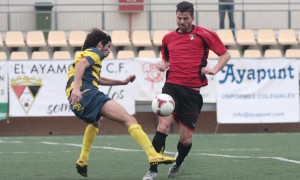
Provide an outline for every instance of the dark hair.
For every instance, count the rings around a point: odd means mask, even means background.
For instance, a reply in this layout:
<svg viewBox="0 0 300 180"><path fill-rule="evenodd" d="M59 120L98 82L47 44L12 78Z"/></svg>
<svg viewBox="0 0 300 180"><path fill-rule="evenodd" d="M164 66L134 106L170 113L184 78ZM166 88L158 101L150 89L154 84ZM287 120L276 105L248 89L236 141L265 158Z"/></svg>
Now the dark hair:
<svg viewBox="0 0 300 180"><path fill-rule="evenodd" d="M85 41L82 47L82 50L84 50L91 47L95 47L97 46L99 42L103 42L102 43L104 47L108 42L111 42L111 37L104 32L97 28L92 28L90 33L86 36Z"/></svg>
<svg viewBox="0 0 300 180"><path fill-rule="evenodd" d="M177 7L176 12L181 12L181 13L185 12L189 12L191 16L194 16L194 10L193 5L192 3L185 1L181 1L183 2L178 3L176 7Z"/></svg>

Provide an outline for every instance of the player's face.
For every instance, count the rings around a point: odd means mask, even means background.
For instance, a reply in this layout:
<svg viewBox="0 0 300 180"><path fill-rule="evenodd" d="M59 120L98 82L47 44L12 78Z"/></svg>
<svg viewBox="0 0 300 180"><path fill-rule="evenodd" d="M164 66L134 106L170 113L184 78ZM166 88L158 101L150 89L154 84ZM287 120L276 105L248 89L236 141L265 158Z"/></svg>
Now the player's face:
<svg viewBox="0 0 300 180"><path fill-rule="evenodd" d="M110 49L111 47L111 42L109 42L104 46L102 46L101 50L103 53L104 57L107 57L111 51Z"/></svg>
<svg viewBox="0 0 300 180"><path fill-rule="evenodd" d="M186 12L180 13L182 12L176 12L177 20L177 25L179 29L179 32L182 33L190 32L192 29L193 22L194 20L194 16L190 16L192 15L188 12Z"/></svg>

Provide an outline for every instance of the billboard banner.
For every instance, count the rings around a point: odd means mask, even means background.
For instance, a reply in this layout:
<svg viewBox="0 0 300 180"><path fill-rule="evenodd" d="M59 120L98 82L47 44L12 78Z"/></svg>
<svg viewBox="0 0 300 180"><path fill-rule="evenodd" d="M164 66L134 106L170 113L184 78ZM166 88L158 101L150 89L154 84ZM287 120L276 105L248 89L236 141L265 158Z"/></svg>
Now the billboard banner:
<svg viewBox="0 0 300 180"><path fill-rule="evenodd" d="M54 60L50 61L9 61L9 100L10 106L9 111L9 115L13 117L28 116L73 116L72 112L69 108L69 104L65 94L65 87L66 85L68 68L74 62L69 60L65 61L61 60L57 61ZM118 86L112 87L108 86L104 87L98 87L105 93L109 95L112 99L116 99L121 104L132 114L135 113L134 101L129 90L130 85L126 86ZM132 70L132 61L117 61L105 60L103 62L102 75L114 79L122 77L125 79L127 74Z"/></svg>
<svg viewBox="0 0 300 180"><path fill-rule="evenodd" d="M161 94L162 88L165 82L165 72L161 72L156 69L156 63L160 62L161 60L160 59L142 58L135 58L134 61L135 73L137 77L135 84L135 94L134 96L136 101L152 101L152 100L156 95ZM201 88L200 93L202 94L204 103L216 103L216 84L214 79L215 77L211 75L207 75L208 80L209 84L208 85ZM212 66L216 64L218 62L213 60L209 60L209 65Z"/></svg>
<svg viewBox="0 0 300 180"><path fill-rule="evenodd" d="M0 61L0 120L4 120L7 119L8 111L8 61Z"/></svg>
<svg viewBox="0 0 300 180"><path fill-rule="evenodd" d="M206 76L208 80L208 85L201 88L200 90L200 94L201 94L203 98L203 102L206 103L216 103L217 99L216 94L216 84L215 75L211 75L207 74ZM213 67L217 64L218 60L209 59L208 62L207 66L212 68Z"/></svg>
<svg viewBox="0 0 300 180"><path fill-rule="evenodd" d="M152 101L152 100L156 95L161 94L162 88L164 84L165 80L165 73L161 72L156 69L156 63L160 62L160 59L142 58L135 58L134 61L135 73L137 77L136 79L135 86L134 91L135 89L135 96L134 96L136 101Z"/></svg>
<svg viewBox="0 0 300 180"><path fill-rule="evenodd" d="M99 90L103 92L109 96L111 98L115 100L125 108L129 114L135 114L135 106L134 93L133 91L134 87L134 83L128 83L127 85L109 86L99 86ZM102 63L102 67L101 76L106 78L122 80L126 79L130 74L134 74L134 69L133 67L134 65L132 60L104 60Z"/></svg>
<svg viewBox="0 0 300 180"><path fill-rule="evenodd" d="M293 64L292 61L286 59L282 60L270 60L266 61L262 60L245 59L241 60L231 60L217 75L217 119L218 123L278 123L299 122L299 70L298 66Z"/></svg>

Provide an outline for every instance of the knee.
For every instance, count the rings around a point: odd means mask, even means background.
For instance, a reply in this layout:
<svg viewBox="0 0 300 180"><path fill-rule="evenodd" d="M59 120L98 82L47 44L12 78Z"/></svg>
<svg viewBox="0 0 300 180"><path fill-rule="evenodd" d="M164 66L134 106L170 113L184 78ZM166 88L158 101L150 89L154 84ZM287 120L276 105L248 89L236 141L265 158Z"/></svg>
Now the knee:
<svg viewBox="0 0 300 180"><path fill-rule="evenodd" d="M99 128L101 124L102 120L101 122L101 118L98 122L94 122L93 124L90 124L96 128Z"/></svg>
<svg viewBox="0 0 300 180"><path fill-rule="evenodd" d="M187 146L192 143L192 138L188 136L184 136L180 137L180 142L185 146Z"/></svg>
<svg viewBox="0 0 300 180"><path fill-rule="evenodd" d="M170 125L165 123L159 123L157 127L157 129L160 133L161 132L165 134L168 134L170 129Z"/></svg>
<svg viewBox="0 0 300 180"><path fill-rule="evenodd" d="M97 126L100 127L102 125L104 118L103 119L102 115L97 123Z"/></svg>
<svg viewBox="0 0 300 180"><path fill-rule="evenodd" d="M130 121L133 123L137 123L137 121L135 117L134 116L130 116Z"/></svg>
<svg viewBox="0 0 300 180"><path fill-rule="evenodd" d="M128 120L124 122L125 125L129 127L130 126L133 124L137 124L137 121L135 117L130 115L129 116L127 119Z"/></svg>

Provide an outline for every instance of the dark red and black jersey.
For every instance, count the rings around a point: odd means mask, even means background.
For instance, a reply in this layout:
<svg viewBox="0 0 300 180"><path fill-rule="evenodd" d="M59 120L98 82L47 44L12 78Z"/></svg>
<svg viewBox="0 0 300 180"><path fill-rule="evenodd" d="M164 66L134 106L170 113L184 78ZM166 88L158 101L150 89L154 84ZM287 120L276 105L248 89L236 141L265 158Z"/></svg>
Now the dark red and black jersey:
<svg viewBox="0 0 300 180"><path fill-rule="evenodd" d="M200 68L207 66L207 60L209 49L216 53L216 54L220 56L224 54L227 50L222 42L216 33L210 30L197 26L193 26L193 31L186 33L180 33L176 30L169 33L165 35L162 41L161 53L163 59L169 62L169 68L167 72L167 78L166 82L191 87L201 87L207 85L207 78L201 75Z"/></svg>

